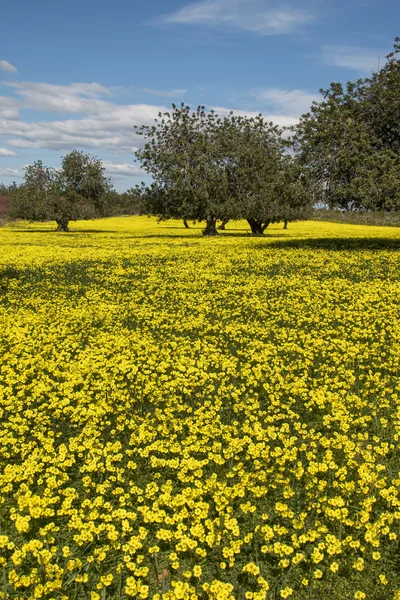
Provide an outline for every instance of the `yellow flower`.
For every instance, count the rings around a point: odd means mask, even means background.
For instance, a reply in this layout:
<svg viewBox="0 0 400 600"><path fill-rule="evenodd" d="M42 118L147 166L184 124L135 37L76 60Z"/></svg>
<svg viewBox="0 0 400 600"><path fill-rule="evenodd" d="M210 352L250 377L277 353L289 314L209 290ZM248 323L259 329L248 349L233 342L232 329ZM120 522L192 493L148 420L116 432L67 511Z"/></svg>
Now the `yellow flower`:
<svg viewBox="0 0 400 600"><path fill-rule="evenodd" d="M100 577L100 581L103 585L107 587L110 586L113 580L113 576L112 574L108 574L108 575Z"/></svg>
<svg viewBox="0 0 400 600"><path fill-rule="evenodd" d="M319 569L318 569L314 571L314 578L316 579L318 579L322 578L323 574L323 572Z"/></svg>
<svg viewBox="0 0 400 600"><path fill-rule="evenodd" d="M242 571L246 573L249 573L256 576L259 575L260 571L260 568L254 563L252 562L247 564L243 567Z"/></svg>
<svg viewBox="0 0 400 600"><path fill-rule="evenodd" d="M199 578L200 577L202 573L202 569L200 565L195 565L193 569L193 575L197 578Z"/></svg>
<svg viewBox="0 0 400 600"><path fill-rule="evenodd" d="M270 224L271 235L259 241L240 235L247 222L230 222L231 231L216 242L200 238L198 223L186 232L179 221L163 222L138 216L75 223L72 237L55 237L47 223L29 225L19 222L0 227L0 282L2 339L0 413L1 428L0 503L8 534L0 536L1 564L13 594L40 599L67 596L61 582L86 583L90 600L110 595L121 576L125 596L142 600L196 600L200 590L210 600L234 600L236 593L225 581L243 569L252 600L268 600L269 585L279 597L302 595L282 582L287 570L304 586L313 586L301 573L313 573L315 588L326 572L338 585L350 567L359 572L367 590L377 582L389 589L390 571L377 578L366 559L378 561L394 552L399 530L399 476L390 461L400 442L400 395L391 374L398 363L400 272L397 254L384 247L387 239L400 241L400 229L309 221L293 223L280 242L281 224ZM380 241L381 248L349 253L346 238L355 246L357 239ZM267 583L260 556L278 567ZM349 598L362 593L350 581ZM376 498L380 498L388 510L377 510Z"/></svg>

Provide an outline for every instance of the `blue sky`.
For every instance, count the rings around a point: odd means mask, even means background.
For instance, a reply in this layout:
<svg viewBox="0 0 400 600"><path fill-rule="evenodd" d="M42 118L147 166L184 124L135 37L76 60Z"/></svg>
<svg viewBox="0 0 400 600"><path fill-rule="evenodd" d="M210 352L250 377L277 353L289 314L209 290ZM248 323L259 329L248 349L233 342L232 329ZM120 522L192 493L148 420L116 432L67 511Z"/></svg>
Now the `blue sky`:
<svg viewBox="0 0 400 600"><path fill-rule="evenodd" d="M223 111L260 112L280 125L292 125L318 95L318 91L333 81L346 81L370 74L383 64L396 36L400 36L400 3L396 0L301 0L284 2L277 0L208 0L193 2L182 0L95 0L70 0L64 3L47 0L3 0L0 10L2 29L0 40L0 182L22 181L24 166L40 158L48 166L58 167L63 154L77 147L101 158L118 190L127 189L144 178L139 166L134 161L134 153L140 142L133 125L151 124L159 111L182 101L194 108L201 104Z"/></svg>

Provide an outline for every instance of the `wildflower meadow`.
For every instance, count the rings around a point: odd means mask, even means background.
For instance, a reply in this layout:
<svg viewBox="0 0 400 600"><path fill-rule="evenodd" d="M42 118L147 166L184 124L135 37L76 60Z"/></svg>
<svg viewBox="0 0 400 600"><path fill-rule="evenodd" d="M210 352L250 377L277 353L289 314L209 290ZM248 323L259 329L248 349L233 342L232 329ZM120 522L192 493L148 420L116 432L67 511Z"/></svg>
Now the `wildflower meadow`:
<svg viewBox="0 0 400 600"><path fill-rule="evenodd" d="M72 223L70 234L56 234L51 223L12 223L0 229L0 598L18 600L147 600L242 600L400 600L400 228L317 222L290 223L286 232L279 223L269 227L264 238L250 238L243 223L229 223L226 231L215 239L201 238L201 224L185 230L181 221L157 222L142 216Z"/></svg>

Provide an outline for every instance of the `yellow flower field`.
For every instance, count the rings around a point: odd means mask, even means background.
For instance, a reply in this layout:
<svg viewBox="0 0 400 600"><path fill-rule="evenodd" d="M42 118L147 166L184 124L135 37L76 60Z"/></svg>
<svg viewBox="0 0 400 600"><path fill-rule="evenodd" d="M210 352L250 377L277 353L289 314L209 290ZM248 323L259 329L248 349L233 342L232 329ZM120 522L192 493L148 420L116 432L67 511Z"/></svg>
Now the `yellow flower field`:
<svg viewBox="0 0 400 600"><path fill-rule="evenodd" d="M346 600L400 600L400 229L310 222L271 226L264 238L251 238L244 223L231 224L218 239L201 239L199 224L186 231L180 222L159 223L144 216L74 223L71 234L56 234L53 224L11 224L0 229L1 376L0 391L0 599L92 600L153 599Z"/></svg>

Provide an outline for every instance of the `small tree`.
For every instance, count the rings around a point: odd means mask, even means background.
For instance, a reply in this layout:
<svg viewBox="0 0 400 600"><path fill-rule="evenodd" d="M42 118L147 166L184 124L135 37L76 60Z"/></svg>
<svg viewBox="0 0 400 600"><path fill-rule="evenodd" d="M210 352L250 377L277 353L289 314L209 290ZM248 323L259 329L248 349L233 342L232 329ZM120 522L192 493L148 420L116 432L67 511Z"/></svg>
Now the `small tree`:
<svg viewBox="0 0 400 600"><path fill-rule="evenodd" d="M37 161L26 169L24 183L11 195L10 214L11 218L20 218L36 221L55 220L57 224L57 231L69 231L68 226L70 220L89 219L106 215L113 198L111 181L104 176L104 169L100 160L75 150L65 156L62 161L62 168L58 171L43 165L42 161Z"/></svg>
<svg viewBox="0 0 400 600"><path fill-rule="evenodd" d="M63 157L60 175L62 190L62 196L55 212L59 231L68 231L68 220L89 219L106 215L108 206L112 201L112 187L111 180L104 175L104 170L101 160L79 151L75 150Z"/></svg>
<svg viewBox="0 0 400 600"><path fill-rule="evenodd" d="M53 213L53 206L57 204L61 194L60 178L56 170L43 165L42 161L38 160L32 165L26 167L24 178L24 183L20 186L11 194L9 212L9 216L14 219L19 218L34 221L44 221L50 218L54 218Z"/></svg>
<svg viewBox="0 0 400 600"><path fill-rule="evenodd" d="M240 209L240 217L246 218L254 234L261 234L267 225L264 221L264 215L268 202L266 187L272 181L278 168L282 151L280 132L278 128L265 122L261 115L251 118L237 116L231 111L223 120L220 127L220 135L224 149L225 165L228 176L230 197L234 198Z"/></svg>

